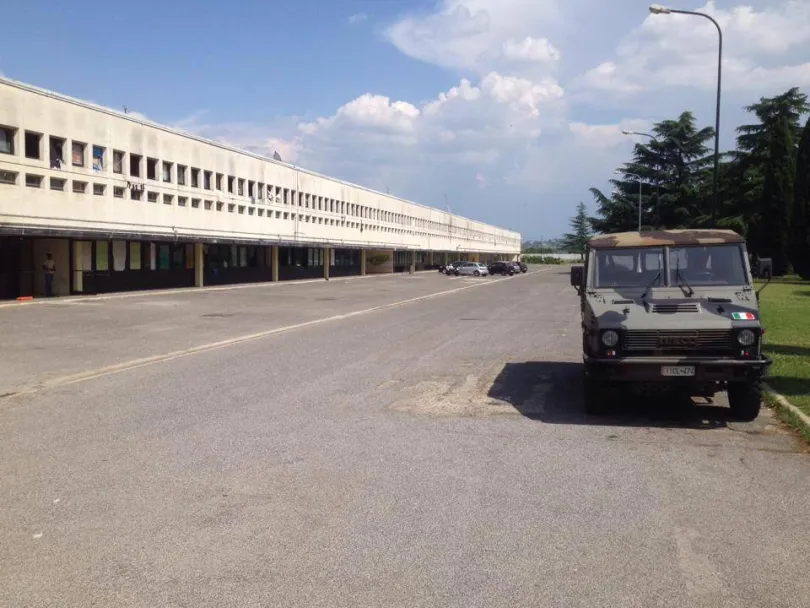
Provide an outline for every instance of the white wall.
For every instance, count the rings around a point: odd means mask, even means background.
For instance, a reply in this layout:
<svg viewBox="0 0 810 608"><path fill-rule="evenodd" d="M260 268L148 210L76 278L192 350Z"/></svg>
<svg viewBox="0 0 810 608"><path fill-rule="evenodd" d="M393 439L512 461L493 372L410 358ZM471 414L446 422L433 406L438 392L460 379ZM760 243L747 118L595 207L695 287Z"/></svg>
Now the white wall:
<svg viewBox="0 0 810 608"><path fill-rule="evenodd" d="M275 241L407 249L518 253L521 234L481 223L299 169L133 118L127 115L0 78L0 126L16 128L14 155L0 154L0 170L17 173L16 185L0 185L0 224L16 227L46 227L69 231L92 230L115 236L115 232L138 232L154 236L168 236ZM252 202L247 193L241 196L227 192L228 176L264 184L262 199ZM65 138L63 166L51 169L49 158L49 135ZM24 147L25 130L42 134L40 159L26 158ZM83 167L74 167L71 162L71 141L86 143ZM92 145L104 147L104 167L97 172L92 169ZM123 174L113 172L113 150L126 152ZM129 175L130 154L141 155L141 178ZM363 215L330 211L332 200L340 205L361 207ZM146 158L158 159L156 180L146 179ZM293 190L309 196L310 208L291 203ZM42 188L26 187L25 174L43 176ZM171 183L162 181L162 161L172 162ZM67 179L64 192L52 191L49 179ZM144 185L141 201L132 199L131 185ZM177 184L178 164L186 167L186 185ZM74 181L87 181L85 194L71 191ZM191 187L191 168L199 169L199 187ZM204 171L211 171L211 190L204 189ZM94 183L105 186L104 195L93 195ZM283 198L285 188L288 192L288 205L275 199L276 194ZM216 190L216 174L222 174L222 190ZM158 194L159 202L147 202L149 192ZM115 188L124 188L124 198L114 197ZM164 194L173 197L170 204L164 204ZM179 197L186 197L186 206L179 206ZM192 208L192 199L199 199L199 208ZM210 200L211 210L205 210L205 202Z"/></svg>

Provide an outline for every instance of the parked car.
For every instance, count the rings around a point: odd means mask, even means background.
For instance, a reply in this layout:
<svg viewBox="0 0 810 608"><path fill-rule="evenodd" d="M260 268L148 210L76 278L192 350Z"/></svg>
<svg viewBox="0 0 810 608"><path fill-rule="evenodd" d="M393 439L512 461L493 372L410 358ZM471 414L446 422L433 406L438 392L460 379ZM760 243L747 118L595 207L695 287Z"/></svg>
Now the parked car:
<svg viewBox="0 0 810 608"><path fill-rule="evenodd" d="M505 276L511 276L515 274L515 269L511 262L501 261L493 261L488 267L489 273L493 275L498 274Z"/></svg>
<svg viewBox="0 0 810 608"><path fill-rule="evenodd" d="M515 262L519 265L520 269L520 272L525 273L527 272L528 268L527 264L521 261L517 261L519 262Z"/></svg>
<svg viewBox="0 0 810 608"><path fill-rule="evenodd" d="M488 268L483 264L475 262L461 262L454 270L454 274L457 276L463 275L470 276L485 276L489 274Z"/></svg>
<svg viewBox="0 0 810 608"><path fill-rule="evenodd" d="M462 263L461 261L452 261L445 265L441 265L439 268L439 272L449 275L453 275L455 269L458 265Z"/></svg>

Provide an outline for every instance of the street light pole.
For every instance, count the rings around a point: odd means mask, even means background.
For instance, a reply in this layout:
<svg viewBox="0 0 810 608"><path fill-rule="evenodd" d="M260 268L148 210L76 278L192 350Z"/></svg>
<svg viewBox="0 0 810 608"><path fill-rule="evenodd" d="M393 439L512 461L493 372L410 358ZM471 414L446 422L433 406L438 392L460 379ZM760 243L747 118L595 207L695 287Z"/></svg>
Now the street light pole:
<svg viewBox="0 0 810 608"><path fill-rule="evenodd" d="M657 230L660 225L660 199L659 180L656 180L655 187L656 185L656 222L655 229ZM661 141L653 135L648 133L626 130L622 130L623 135L633 135L644 136L658 143Z"/></svg>
<svg viewBox="0 0 810 608"><path fill-rule="evenodd" d="M670 14L672 13L697 16L705 18L712 22L716 28L719 36L717 80L716 118L715 123L715 151L713 185L713 194L711 214L711 228L715 227L717 207L719 172L719 143L721 96L722 58L723 42L723 36L721 27L716 20L709 15L701 12L674 9L658 5L652 5L648 8L652 14Z"/></svg>

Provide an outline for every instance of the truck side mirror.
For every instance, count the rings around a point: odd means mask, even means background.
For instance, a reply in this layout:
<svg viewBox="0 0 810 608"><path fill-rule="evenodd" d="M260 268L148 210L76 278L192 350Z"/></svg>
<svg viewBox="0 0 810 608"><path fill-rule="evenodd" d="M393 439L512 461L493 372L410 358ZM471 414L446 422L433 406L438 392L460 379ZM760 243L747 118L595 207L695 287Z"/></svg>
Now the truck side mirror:
<svg viewBox="0 0 810 608"><path fill-rule="evenodd" d="M579 265L571 267L570 274L570 279L571 285L575 287L577 290L579 292L583 284L584 272L584 266Z"/></svg>

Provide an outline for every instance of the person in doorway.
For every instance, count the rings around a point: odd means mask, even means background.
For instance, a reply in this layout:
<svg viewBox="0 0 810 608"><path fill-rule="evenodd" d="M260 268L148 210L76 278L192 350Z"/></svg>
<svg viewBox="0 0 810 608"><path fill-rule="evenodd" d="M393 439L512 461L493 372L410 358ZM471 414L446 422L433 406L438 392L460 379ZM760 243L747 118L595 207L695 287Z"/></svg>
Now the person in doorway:
<svg viewBox="0 0 810 608"><path fill-rule="evenodd" d="M42 267L45 274L45 293L46 297L53 297L53 281L56 268L51 252L46 253L46 258Z"/></svg>

